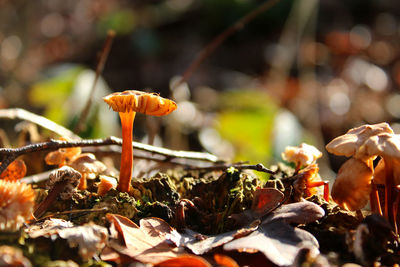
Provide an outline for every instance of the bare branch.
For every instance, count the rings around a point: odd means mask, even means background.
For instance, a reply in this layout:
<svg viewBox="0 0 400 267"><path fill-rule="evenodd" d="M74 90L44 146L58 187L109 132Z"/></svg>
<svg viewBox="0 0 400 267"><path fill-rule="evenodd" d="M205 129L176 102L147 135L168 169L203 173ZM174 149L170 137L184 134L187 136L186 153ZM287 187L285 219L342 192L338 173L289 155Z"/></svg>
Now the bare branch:
<svg viewBox="0 0 400 267"><path fill-rule="evenodd" d="M100 146L115 145L122 146L122 139L113 136L103 139L93 139L69 141L57 140L51 140L48 142L37 143L18 148L0 148L0 157L2 160L0 167L0 174L4 171L11 162L15 160L19 156L33 152L44 151L53 151L60 148L79 147L87 147ZM204 161L213 162L219 161L216 156L208 153L189 151L182 151L172 150L160 147L157 147L137 142L132 142L132 148L160 155L165 156L167 160L174 158L181 158Z"/></svg>
<svg viewBox="0 0 400 267"><path fill-rule="evenodd" d="M242 164L238 163L240 164L219 164L211 166L201 167L188 167L184 169L189 170L205 170L209 171L216 170L225 170L231 167L233 167L239 170L248 169L254 170L271 174L276 174L276 172L264 167L261 163L253 165L249 164Z"/></svg>
<svg viewBox="0 0 400 267"><path fill-rule="evenodd" d="M11 109L0 109L0 118L9 119L18 119L28 121L40 126L57 134L61 136L67 137L76 140L81 138L73 133L73 132L66 128L42 116L37 115L26 110L18 108Z"/></svg>
<svg viewBox="0 0 400 267"><path fill-rule="evenodd" d="M74 132L78 134L84 130L85 130L85 124L92 102L92 98L95 92L96 87L98 80L100 76L103 71L107 58L111 48L112 42L115 36L115 32L111 30L107 33L107 38L101 53L101 56L97 65L95 77L86 103L84 108L81 113L79 120L74 131Z"/></svg>

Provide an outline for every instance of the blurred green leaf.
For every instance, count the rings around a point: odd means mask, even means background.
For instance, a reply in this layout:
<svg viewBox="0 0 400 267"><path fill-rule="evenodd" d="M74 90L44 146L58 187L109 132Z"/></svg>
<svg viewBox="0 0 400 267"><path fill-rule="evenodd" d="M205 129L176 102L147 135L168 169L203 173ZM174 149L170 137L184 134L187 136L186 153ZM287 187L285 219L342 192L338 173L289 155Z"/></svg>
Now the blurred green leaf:
<svg viewBox="0 0 400 267"><path fill-rule="evenodd" d="M277 114L278 108L268 95L262 92L253 90L230 91L221 95L221 111L217 119L217 128L222 138L232 143L236 151L235 161L248 161L251 163L266 163L271 159L272 151L272 134L275 115Z"/></svg>
<svg viewBox="0 0 400 267"><path fill-rule="evenodd" d="M53 121L61 124L65 124L66 120L66 113L62 108L66 100L70 94L74 85L76 79L79 74L83 69L83 68L79 66L69 68L60 70L55 75L43 80L38 82L33 85L29 94L29 98L32 105L38 107L44 108L44 116Z"/></svg>
<svg viewBox="0 0 400 267"><path fill-rule="evenodd" d="M114 12L109 14L108 14L100 20L98 27L99 27L99 31L103 34L105 34L111 29L115 31L117 35L125 35L130 33L135 27L136 19L135 21L135 16L132 10L118 10Z"/></svg>

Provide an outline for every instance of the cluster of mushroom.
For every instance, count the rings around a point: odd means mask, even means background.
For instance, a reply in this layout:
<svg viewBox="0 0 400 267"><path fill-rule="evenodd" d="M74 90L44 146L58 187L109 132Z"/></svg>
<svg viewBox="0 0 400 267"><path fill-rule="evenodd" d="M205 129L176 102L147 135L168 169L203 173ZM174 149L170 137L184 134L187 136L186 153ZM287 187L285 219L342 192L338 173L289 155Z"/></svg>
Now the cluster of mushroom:
<svg viewBox="0 0 400 267"><path fill-rule="evenodd" d="M25 221L31 218L33 209L34 208L35 192L30 185L20 182L20 179L24 177L27 171L25 163L21 160L14 160L0 176L0 231L14 231L19 229Z"/></svg>
<svg viewBox="0 0 400 267"><path fill-rule="evenodd" d="M48 153L45 158L45 162L49 165L57 165L60 167L69 166L81 173L81 177L78 186L78 190L83 190L87 189L87 179L94 179L99 174L103 173L107 168L102 162L97 160L94 154L90 153L80 153L82 152L80 147L73 147L69 148L62 148L52 152ZM63 140L68 141L69 139L62 137L59 139Z"/></svg>
<svg viewBox="0 0 400 267"><path fill-rule="evenodd" d="M396 135L387 123L381 123L372 125L364 125L350 130L345 134L334 139L325 148L331 153L336 155L350 157L340 168L331 192L333 200L343 208L354 211L363 208L370 198L372 211L383 215L396 226L397 209L399 198L395 193L396 186L400 185L400 135ZM384 186L385 190L384 210L382 212L379 196L376 187L378 184ZM374 169L374 160L379 156L379 162Z"/></svg>

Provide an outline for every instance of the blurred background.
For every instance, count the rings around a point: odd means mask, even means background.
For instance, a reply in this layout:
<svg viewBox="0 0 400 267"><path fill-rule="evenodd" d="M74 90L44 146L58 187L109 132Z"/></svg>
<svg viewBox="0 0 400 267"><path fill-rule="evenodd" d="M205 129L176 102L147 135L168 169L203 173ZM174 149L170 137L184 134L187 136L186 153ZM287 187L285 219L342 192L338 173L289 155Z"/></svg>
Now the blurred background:
<svg viewBox="0 0 400 267"><path fill-rule="evenodd" d="M110 111L101 98L108 93L130 89L149 90L170 98L178 102L178 109L166 118L153 118L139 114L135 120L134 139L175 149L207 151L226 159L269 165L281 160L281 153L287 145L297 145L304 142L314 145L325 154L320 161L322 172L336 171L343 160L327 154L324 147L330 140L353 127L368 123L389 122L396 132L400 133L400 20L400 7L397 0L280 0L270 9L262 13L228 38L196 69L186 82L176 87L177 82L202 49L226 29L265 2L257 0L83 0L79 1L51 0L0 0L0 108L23 108L43 116L73 130L85 105L94 80L96 67L109 30L115 31L116 35L99 81L84 131L79 134L86 138L120 136L118 116ZM0 119L0 127L7 131L8 122Z"/></svg>

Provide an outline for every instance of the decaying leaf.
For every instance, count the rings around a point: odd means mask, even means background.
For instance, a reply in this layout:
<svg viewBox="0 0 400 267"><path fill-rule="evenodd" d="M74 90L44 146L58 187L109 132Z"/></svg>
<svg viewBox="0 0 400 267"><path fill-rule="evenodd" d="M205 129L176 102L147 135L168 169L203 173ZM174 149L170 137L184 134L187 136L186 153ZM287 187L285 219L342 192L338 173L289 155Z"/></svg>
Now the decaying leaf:
<svg viewBox="0 0 400 267"><path fill-rule="evenodd" d="M262 252L270 261L279 266L284 266L292 264L298 253L301 248L307 247L318 252L318 243L314 236L306 231L291 226L279 220L275 220L275 221L262 225L254 232L248 236L240 238L228 243L222 247L226 250L236 250L242 252L252 251L250 252L258 251Z"/></svg>
<svg viewBox="0 0 400 267"><path fill-rule="evenodd" d="M60 230L73 227L73 223L62 219L51 218L49 219L35 224L30 226L29 228L25 229L25 231L29 236L31 238L45 237L50 238L58 234Z"/></svg>
<svg viewBox="0 0 400 267"><path fill-rule="evenodd" d="M27 233L31 238L46 237L53 239L59 237L63 239L66 239L70 247L79 247L79 255L85 260L90 259L104 247L108 237L108 233L106 228L93 223L89 223L81 226L75 226L70 222L58 219L51 219L39 224L35 225L27 229Z"/></svg>
<svg viewBox="0 0 400 267"><path fill-rule="evenodd" d="M271 213L263 222L263 224L276 220L281 220L287 223L291 223L302 224L309 223L317 220L321 218L325 215L325 211L318 205L308 201L304 201L300 202L292 203L283 205Z"/></svg>
<svg viewBox="0 0 400 267"><path fill-rule="evenodd" d="M241 229L224 233L214 236L205 236L195 232L189 229L185 229L185 233L181 234L176 231L171 232L171 234L167 236L169 239L179 247L183 246L191 250L194 254L199 255L205 254L213 249L221 246L233 240L247 235L251 233L257 229L258 223Z"/></svg>
<svg viewBox="0 0 400 267"><path fill-rule="evenodd" d="M251 209L242 212L238 214L232 214L231 218L235 220L238 226L243 226L248 224L266 215L270 212L278 207L282 202L284 198L284 194L280 191L274 188L263 188L261 189L257 189L254 193L253 201L252 202Z"/></svg>
<svg viewBox="0 0 400 267"><path fill-rule="evenodd" d="M107 214L106 217L112 224L118 234L123 240L124 244L122 244L116 240L112 240L108 245L119 253L123 254L143 263L157 264L158 263L170 259L175 258L183 254L182 250L170 245L166 236L171 233L173 229L163 220L156 218L148 218L140 220L140 227L124 216L113 214Z"/></svg>
<svg viewBox="0 0 400 267"><path fill-rule="evenodd" d="M14 160L13 162L9 164L7 168L0 174L0 179L5 180L14 181L18 180L22 178L26 175L27 169L25 164L23 160Z"/></svg>
<svg viewBox="0 0 400 267"><path fill-rule="evenodd" d="M313 253L318 254L318 250L319 244L313 235L304 230L290 226L289 223L305 223L314 221L324 216L324 210L317 205L307 201L284 205L272 212L262 223L256 231L249 235L235 240L224 245L224 250L251 251L260 251L270 260L275 264L279 266L285 266L293 263L300 249L305 247L310 249Z"/></svg>

